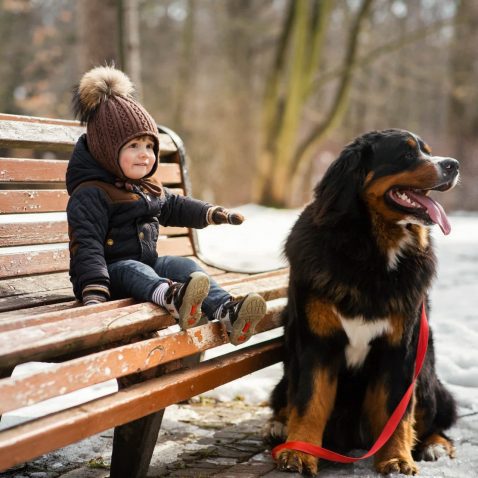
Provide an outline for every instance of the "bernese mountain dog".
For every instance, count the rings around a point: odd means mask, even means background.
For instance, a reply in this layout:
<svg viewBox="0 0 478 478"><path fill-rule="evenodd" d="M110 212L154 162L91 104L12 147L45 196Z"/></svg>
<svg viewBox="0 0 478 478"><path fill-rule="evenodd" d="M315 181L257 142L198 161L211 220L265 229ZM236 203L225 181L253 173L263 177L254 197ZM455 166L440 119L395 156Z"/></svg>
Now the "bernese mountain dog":
<svg viewBox="0 0 478 478"><path fill-rule="evenodd" d="M447 191L455 186L459 177L459 164L455 159L433 156L428 145L412 132L396 129L368 132L350 143L331 165L315 189L313 201L303 210L286 241L285 252L290 264L288 303L284 313L285 337L284 375L272 393L271 402L273 415L267 429L270 440L309 442L337 452L369 448L375 441L412 382L422 305L429 309L428 294L437 267L429 226L437 224L446 235L450 232L450 225L442 206L428 194L432 191ZM374 456L374 469L383 474L394 472L414 475L418 470L414 460L436 460L441 454L454 455L453 443L444 433L456 420L455 400L437 377L432 337L430 332L427 355L406 412L389 440ZM309 454L289 449L279 452L276 458L279 469L313 475L318 471L318 459Z"/></svg>

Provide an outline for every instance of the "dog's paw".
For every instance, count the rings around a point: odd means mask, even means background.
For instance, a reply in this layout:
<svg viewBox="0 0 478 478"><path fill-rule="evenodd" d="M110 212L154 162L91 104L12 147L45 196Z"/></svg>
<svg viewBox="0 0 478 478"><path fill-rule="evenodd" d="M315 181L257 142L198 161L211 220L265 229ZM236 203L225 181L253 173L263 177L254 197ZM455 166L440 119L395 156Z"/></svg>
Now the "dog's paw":
<svg viewBox="0 0 478 478"><path fill-rule="evenodd" d="M450 458L455 458L455 449L451 441L440 435L434 434L418 445L414 453L415 460L435 461L442 457L447 456Z"/></svg>
<svg viewBox="0 0 478 478"><path fill-rule="evenodd" d="M278 467L281 471L294 472L301 474L309 475L313 476L317 474L318 470L318 459L308 454L299 451L285 450L278 455L277 460Z"/></svg>
<svg viewBox="0 0 478 478"><path fill-rule="evenodd" d="M382 474L397 473L401 473L407 475L416 475L420 469L416 465L413 459L401 458L393 458L380 461L375 463L375 467L376 471Z"/></svg>
<svg viewBox="0 0 478 478"><path fill-rule="evenodd" d="M276 444L286 441L287 435L287 426L282 422L277 420L271 419L263 426L262 431L262 437L265 442L270 443Z"/></svg>

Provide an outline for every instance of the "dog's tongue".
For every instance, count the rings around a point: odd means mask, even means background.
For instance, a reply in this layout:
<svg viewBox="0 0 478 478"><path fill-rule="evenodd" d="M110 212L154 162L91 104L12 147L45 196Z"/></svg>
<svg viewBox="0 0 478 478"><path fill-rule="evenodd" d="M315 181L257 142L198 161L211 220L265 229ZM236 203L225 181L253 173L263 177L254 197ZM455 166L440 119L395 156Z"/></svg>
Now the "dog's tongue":
<svg viewBox="0 0 478 478"><path fill-rule="evenodd" d="M430 218L434 223L439 225L442 231L446 236L451 232L451 227L445 212L442 206L437 202L428 196L422 195L417 193L413 191L407 191L407 195L416 202L422 205L426 209L428 214Z"/></svg>

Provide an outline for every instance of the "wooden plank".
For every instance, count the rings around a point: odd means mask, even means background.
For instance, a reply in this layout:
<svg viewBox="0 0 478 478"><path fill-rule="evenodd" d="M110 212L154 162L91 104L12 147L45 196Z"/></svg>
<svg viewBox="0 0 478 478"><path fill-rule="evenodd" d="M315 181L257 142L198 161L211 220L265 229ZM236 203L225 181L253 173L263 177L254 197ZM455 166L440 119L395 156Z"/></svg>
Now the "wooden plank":
<svg viewBox="0 0 478 478"><path fill-rule="evenodd" d="M66 220L53 220L43 221L40 216L37 222L23 222L0 223L0 234L2 247L19 246L41 244L63 243L68 242L68 226Z"/></svg>
<svg viewBox="0 0 478 478"><path fill-rule="evenodd" d="M41 190L0 190L0 214L11 214L41 212L61 212L65 211L69 196L66 190L59 189ZM175 194L185 195L183 188L170 188L170 191Z"/></svg>
<svg viewBox="0 0 478 478"><path fill-rule="evenodd" d="M149 332L175 323L162 308L148 302L114 309L107 304L83 308L63 310L42 316L35 316L31 319L25 318L23 324L31 320L32 325L27 327L21 336L23 340L18 340L20 330L14 329L5 331L0 334L0 349L2 353L0 360L0 368L31 360L46 359L120 340L140 334L144 332ZM268 301L279 298L285 297L287 281L286 277L279 277L272 281L262 280L248 282L241 287L234 285L229 287L230 293L236 297L241 297L251 291L259 293Z"/></svg>
<svg viewBox="0 0 478 478"><path fill-rule="evenodd" d="M36 372L16 378L8 378L0 380L0 415L9 411L36 403L53 397L58 396L112 379L143 371L167 362L195 354L228 342L227 334L223 326L218 322L208 324L164 337L155 338L103 351L76 359L57 364L43 371ZM48 382L48 387L41 386Z"/></svg>
<svg viewBox="0 0 478 478"><path fill-rule="evenodd" d="M22 328L43 325L48 323L61 321L67 318L82 317L94 313L95 314L106 311L113 311L123 307L131 306L137 303L134 299L129 298L117 300L109 301L104 303L92 305L87 308L82 306L82 303L77 301L70 301L59 304L48 305L32 309L23 310L16 314L12 313L8 316L0 320L0 333L10 330L18 330Z"/></svg>
<svg viewBox="0 0 478 478"><path fill-rule="evenodd" d="M79 321L77 317L69 318L68 312L64 312L61 320L23 329L22 340L18 340L18 330L11 330L0 334L0 349L2 353L0 357L0 368L4 368L8 365L14 365L31 360L43 360L97 347L110 343L123 340L160 329L176 323L167 313L164 309L152 303L137 304L111 311L93 313L83 316Z"/></svg>
<svg viewBox="0 0 478 478"><path fill-rule="evenodd" d="M53 212L58 212L65 211L68 200L68 195L66 190L57 190L52 189L48 190L8 190L0 191L0 214L11 213Z"/></svg>
<svg viewBox="0 0 478 478"><path fill-rule="evenodd" d="M227 334L221 322L215 321L207 324L166 336L154 338L102 351L82 357L56 364L43 371L30 373L17 378L6 378L0 381L0 414L54 397L59 396L112 379L147 370L161 364L196 354L220 345L230 343ZM270 330L281 325L279 314L283 308L283 303L268 302L267 313L256 332L262 332ZM41 386L48 382L48 387Z"/></svg>
<svg viewBox="0 0 478 478"><path fill-rule="evenodd" d="M282 339L273 340L233 352L227 355L206 361L191 369L185 369L138 384L111 395L38 419L33 422L25 424L0 432L0 469L3 470L86 437L145 416L171 405L278 362L283 358Z"/></svg>
<svg viewBox="0 0 478 478"><path fill-rule="evenodd" d="M167 186L173 184L181 184L182 180L180 168L180 165L176 163L161 163L161 161L155 174L155 176L160 180L163 185Z"/></svg>
<svg viewBox="0 0 478 478"><path fill-rule="evenodd" d="M252 276L250 281L243 281L236 283L224 285L224 289L228 291L233 297L238 298L244 297L247 293L255 292L261 295L267 301L287 296L288 280L288 273L283 273L285 274L269 277L265 277L257 279Z"/></svg>
<svg viewBox="0 0 478 478"><path fill-rule="evenodd" d="M51 182L64 182L67 168L68 162L64 160L40 159L6 158L0 158L0 183L7 182L34 182L38 183ZM173 163L159 163L156 175L164 185L181 183L181 176L179 164Z"/></svg>
<svg viewBox="0 0 478 478"><path fill-rule="evenodd" d="M38 222L0 222L0 234L2 247L61 243L68 242L68 227L66 219L42 221L40 216ZM160 234L163 236L176 236L188 234L188 229L181 227L160 227ZM8 221L8 217L4 215L4 219ZM16 220L19 217L14 215Z"/></svg>
<svg viewBox="0 0 478 478"><path fill-rule="evenodd" d="M0 158L0 182L64 182L66 172L67 162L63 160L41 159L28 159L6 158Z"/></svg>
<svg viewBox="0 0 478 478"><path fill-rule="evenodd" d="M15 277L25 275L65 271L69 270L69 252L66 245L60 244L59 246L51 249L39 249L28 251L17 251L16 247L10 252L8 248L0 250L0 278L4 278ZM177 237L166 237L158 239L157 250L160 255L174 255L187 256L193 253L191 242L188 236L181 236Z"/></svg>
<svg viewBox="0 0 478 478"><path fill-rule="evenodd" d="M159 255L165 255L188 256L193 254L193 250L191 242L189 236L170 237L168 238L160 236L157 245L157 250Z"/></svg>
<svg viewBox="0 0 478 478"><path fill-rule="evenodd" d="M25 252L17 252L14 247L15 252L11 252L7 249L2 250L0 256L0 278L6 278L34 274L39 274L51 272L67 271L69 268L69 252L67 246L52 249L40 250L36 250Z"/></svg>
<svg viewBox="0 0 478 478"><path fill-rule="evenodd" d="M55 151L71 151L78 138L85 132L85 128L78 125L70 125L68 126L43 122L29 122L2 120L0 123L0 146L6 148L26 148L41 149Z"/></svg>
<svg viewBox="0 0 478 478"><path fill-rule="evenodd" d="M0 120L5 121L14 121L26 123L52 124L58 125L69 126L78 126L81 124L77 121L63 119L51 118L32 116L19 115L9 114L0 113Z"/></svg>
<svg viewBox="0 0 478 478"><path fill-rule="evenodd" d="M98 304L87 308L77 307L78 302L67 302L52 306L44 306L33 309L11 314L0 321L0 332L16 329L41 325L73 318L80 318L89 314L102 312L110 310L114 310L136 303L131 299L123 299L115 301L110 301L102 304ZM219 282L226 290L230 290L236 297L240 297L250 290L254 290L269 300L285 297L287 280L287 270L283 270L280 275L278 272L253 275L243 280L244 287L239 291L237 287L238 283L235 280L230 283L226 280L223 282Z"/></svg>
<svg viewBox="0 0 478 478"><path fill-rule="evenodd" d="M87 129L76 122L70 122L51 120L44 118L38 118L4 115L0 115L0 147L9 148L27 148L66 152L70 152L78 139ZM165 134L159 134L161 155L166 155L176 152L177 148L169 136Z"/></svg>

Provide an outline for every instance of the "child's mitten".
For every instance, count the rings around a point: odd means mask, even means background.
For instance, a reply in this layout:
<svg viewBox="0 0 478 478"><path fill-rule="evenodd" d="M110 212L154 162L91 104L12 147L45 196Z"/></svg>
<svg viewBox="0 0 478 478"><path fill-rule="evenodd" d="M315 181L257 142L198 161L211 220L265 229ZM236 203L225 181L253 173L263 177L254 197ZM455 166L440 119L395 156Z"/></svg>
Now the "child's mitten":
<svg viewBox="0 0 478 478"><path fill-rule="evenodd" d="M207 220L208 224L227 224L238 225L242 223L245 219L243 215L235 212L230 211L220 206L214 206L209 208L207 214Z"/></svg>

